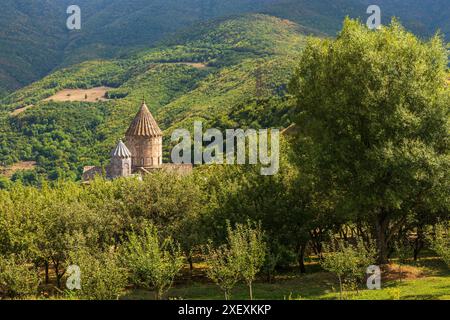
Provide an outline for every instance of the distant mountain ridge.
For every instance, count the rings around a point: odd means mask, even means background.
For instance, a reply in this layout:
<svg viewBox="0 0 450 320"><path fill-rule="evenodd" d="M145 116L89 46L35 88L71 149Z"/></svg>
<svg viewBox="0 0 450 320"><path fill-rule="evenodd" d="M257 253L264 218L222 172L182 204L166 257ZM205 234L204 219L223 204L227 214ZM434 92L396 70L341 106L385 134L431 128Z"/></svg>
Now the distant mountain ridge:
<svg viewBox="0 0 450 320"><path fill-rule="evenodd" d="M379 4L382 9L382 16L385 23L394 15L399 16L406 27L422 36L431 36L439 27L448 36L450 32L450 7L447 0L344 0L338 1L330 0L157 0L76 0L82 11L82 30L68 32L65 26L67 17L66 8L74 1L64 0L0 0L1 9L0 14L0 96L36 80L58 67L97 58L109 58L127 55L130 52L154 45L168 36L211 19L222 18L248 13L261 13L291 20L310 30L325 33L332 36L340 29L343 18L347 15L364 19L366 15L366 9L369 4Z"/></svg>

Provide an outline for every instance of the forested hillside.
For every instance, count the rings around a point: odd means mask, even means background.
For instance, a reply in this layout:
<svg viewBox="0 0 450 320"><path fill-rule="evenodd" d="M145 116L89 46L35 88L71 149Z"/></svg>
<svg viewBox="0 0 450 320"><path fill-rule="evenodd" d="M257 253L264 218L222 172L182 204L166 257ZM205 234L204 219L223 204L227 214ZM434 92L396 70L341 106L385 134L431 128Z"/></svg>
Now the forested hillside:
<svg viewBox="0 0 450 320"><path fill-rule="evenodd" d="M440 28L447 36L450 32L449 18L450 12L447 0L422 1L418 0L347 0L343 1L325 0L320 1L306 0L131 0L124 1L114 0L78 0L74 2L66 0L0 0L3 9L0 13L0 96L41 78L55 68L93 59L118 57L126 55L133 51L152 46L168 36L190 27L196 27L199 23L219 18L228 18L233 15L252 13L261 13L291 20L309 28L334 36L341 26L343 17L348 16L366 19L367 5L376 4L381 5L383 22L388 23L393 15L399 17L407 28L421 36L430 36ZM65 26L67 17L66 10L71 3L79 5L82 12L82 30L69 31Z"/></svg>
<svg viewBox="0 0 450 320"><path fill-rule="evenodd" d="M58 1L44 1L40 0L34 1L1 0L0 4L2 8L0 15L0 97L5 90L11 91L31 82L48 73L62 58L66 32L64 20L58 19L58 12L62 10L62 5L58 10Z"/></svg>
<svg viewBox="0 0 450 320"><path fill-rule="evenodd" d="M52 179L67 177L73 179L79 178L83 166L89 164L106 164L111 149L117 140L122 137L136 111L143 96L161 127L165 132L165 149L167 161L171 131L177 127L192 128L192 121L202 119L206 124L221 128L238 127L284 127L290 124L289 113L290 100L286 95L286 86L293 71L292 64L304 45L306 29L289 21L263 15L251 15L238 18L205 23L192 32L186 32L167 40L165 45L139 52L130 58L110 60L94 60L60 70L41 80L3 99L1 111L0 160L6 166L22 161L37 161L36 171L15 174L12 179L35 183L39 176ZM89 88L107 86L112 88L107 93L108 101L86 102L62 102L45 99L65 88Z"/></svg>

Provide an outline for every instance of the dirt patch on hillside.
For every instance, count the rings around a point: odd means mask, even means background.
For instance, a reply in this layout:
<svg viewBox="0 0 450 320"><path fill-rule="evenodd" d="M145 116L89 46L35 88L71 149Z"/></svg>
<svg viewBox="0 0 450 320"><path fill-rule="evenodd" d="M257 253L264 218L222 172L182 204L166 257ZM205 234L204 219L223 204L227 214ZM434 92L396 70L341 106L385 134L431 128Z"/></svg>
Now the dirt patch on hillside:
<svg viewBox="0 0 450 320"><path fill-rule="evenodd" d="M16 163L11 166L7 167L1 167L0 165L0 174L1 174L7 177L11 177L15 172L20 171L33 170L36 166L36 162L34 161L22 161Z"/></svg>
<svg viewBox="0 0 450 320"><path fill-rule="evenodd" d="M198 62L158 62L154 64L157 65L159 64L164 65L185 65L190 66L194 68L201 69L207 68L208 66L207 64Z"/></svg>
<svg viewBox="0 0 450 320"><path fill-rule="evenodd" d="M71 101L90 102L107 101L106 93L113 88L102 86L104 87L99 87L88 89L65 89L58 92L54 95L45 99L44 101L69 102Z"/></svg>
<svg viewBox="0 0 450 320"><path fill-rule="evenodd" d="M9 114L12 116L16 116L30 108L34 106L32 105L26 105L28 106L24 106L16 109Z"/></svg>
<svg viewBox="0 0 450 320"><path fill-rule="evenodd" d="M207 65L203 63L199 63L187 62L183 62L178 64L182 64L194 67L195 68L202 69L207 67Z"/></svg>

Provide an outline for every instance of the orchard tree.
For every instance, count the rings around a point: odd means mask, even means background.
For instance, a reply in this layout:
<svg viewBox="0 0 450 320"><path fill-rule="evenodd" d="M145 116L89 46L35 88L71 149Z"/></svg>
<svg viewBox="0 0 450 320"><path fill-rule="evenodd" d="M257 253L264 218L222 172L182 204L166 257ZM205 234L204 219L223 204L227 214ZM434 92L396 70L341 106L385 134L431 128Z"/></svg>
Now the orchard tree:
<svg viewBox="0 0 450 320"><path fill-rule="evenodd" d="M240 275L245 281L249 289L250 300L253 300L253 291L252 284L255 279L256 275L261 269L265 261L266 249L266 244L264 240L263 241L264 235L260 224L255 226L249 221L248 221L246 225L237 224L234 230L228 224L228 239L231 250L236 257L236 262L238 266Z"/></svg>
<svg viewBox="0 0 450 320"><path fill-rule="evenodd" d="M175 277L180 271L183 265L184 259L180 247L171 238L167 238L160 240L156 226L149 225L144 229L142 234L130 233L129 240L124 246L124 257L125 266L129 269L133 283L139 285L149 288L152 287L155 289L156 300L162 299L165 292L169 290L173 283Z"/></svg>
<svg viewBox="0 0 450 320"><path fill-rule="evenodd" d="M343 300L343 293L346 287L345 283L356 284L364 278L367 267L374 263L375 251L372 246L365 247L367 246L359 239L356 245L353 245L346 243L341 239L332 239L332 240L330 245L324 245L326 251L323 259L321 262L321 266L326 270L336 275L339 281L340 293L340 299Z"/></svg>
<svg viewBox="0 0 450 320"><path fill-rule="evenodd" d="M55 272L58 287L60 288L62 284L61 280L64 275L68 260L71 251L83 246L96 246L97 235L95 213L86 208L85 204L77 203L73 203L61 202L50 205L46 213L45 217L47 221L43 222L46 235L38 241L41 254L51 263Z"/></svg>
<svg viewBox="0 0 450 320"><path fill-rule="evenodd" d="M145 175L142 182L137 179L118 179L112 182L112 186L114 194L110 201L115 205L110 209L123 216L123 222L125 229L133 224L133 231L142 231L147 225L150 220L163 236L175 238L181 227L186 217L193 216L199 209L198 200L200 199L199 190L192 183L191 177L164 172L156 172L149 175ZM130 228L124 233L132 231Z"/></svg>
<svg viewBox="0 0 450 320"><path fill-rule="evenodd" d="M117 300L120 296L124 294L124 290L127 285L127 277L126 270L120 264L118 252L112 250L106 251L102 251L94 249L89 250L85 248L81 248L70 253L70 257L71 263L80 267L80 288L70 292L70 296L74 296L81 299L90 300Z"/></svg>
<svg viewBox="0 0 450 320"><path fill-rule="evenodd" d="M299 167L290 161L298 151L292 149L289 142L282 138L280 142L280 168L278 173L272 176L261 176L258 166L251 165L233 166L216 166L197 169L205 176L207 187L204 192L209 195L210 223L206 223L211 235L216 242L225 242L227 238L227 231L225 221L229 220L231 224L245 224L247 220L260 221L269 245L268 257L271 257L272 266L266 271L272 271L276 265L287 265L298 262L300 272L304 273L306 270L304 260L311 230L315 229L322 220L324 228L330 224L330 219L322 219L317 214L318 210L313 210L313 196L307 183L309 177L300 172Z"/></svg>
<svg viewBox="0 0 450 320"><path fill-rule="evenodd" d="M28 261L21 255L13 255L6 256L0 255L0 297L5 298L19 298L28 296L31 297L36 295L38 291L39 279L38 271L27 264Z"/></svg>
<svg viewBox="0 0 450 320"><path fill-rule="evenodd" d="M290 85L290 92L296 97L298 117L296 122L300 131L298 142L308 151L303 160L302 171L316 178L313 185L316 191L326 195L337 216L356 221L363 220L369 223L377 243L379 264L387 262L389 249L399 228L419 211L432 215L444 212L448 217L450 193L449 121L450 97L446 81L448 56L441 36L437 35L427 42L423 42L407 31L396 21L378 30L371 30L357 21L346 19L343 29L336 39L310 39L301 57L299 66Z"/></svg>
<svg viewBox="0 0 450 320"><path fill-rule="evenodd" d="M211 242L205 246L205 252L206 262L208 265L207 276L223 290L225 295L226 300L230 299L232 289L240 279L244 280L249 288L250 299L253 300L253 291L252 285L257 274L263 266L265 259L267 246L264 240L264 234L259 223L257 226L249 221L245 224L237 224L233 229L227 220L227 243L215 248Z"/></svg>
<svg viewBox="0 0 450 320"><path fill-rule="evenodd" d="M26 254L29 259L35 259L37 252L36 244L37 236L37 213L43 205L41 193L35 188L31 187L27 187L17 184L10 191L0 190L0 254L7 256L11 254Z"/></svg>
<svg viewBox="0 0 450 320"><path fill-rule="evenodd" d="M205 250L204 254L208 268L206 271L207 277L210 279L224 292L225 300L229 300L231 296L231 291L239 280L240 274L239 266L235 254L229 246L225 245L216 248L210 243L205 246Z"/></svg>

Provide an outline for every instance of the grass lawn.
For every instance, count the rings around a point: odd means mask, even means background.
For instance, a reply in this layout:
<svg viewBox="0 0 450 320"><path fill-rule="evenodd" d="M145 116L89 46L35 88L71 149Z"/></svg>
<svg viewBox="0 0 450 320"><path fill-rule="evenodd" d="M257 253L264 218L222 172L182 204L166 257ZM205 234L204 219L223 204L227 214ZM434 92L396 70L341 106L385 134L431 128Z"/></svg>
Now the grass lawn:
<svg viewBox="0 0 450 320"><path fill-rule="evenodd" d="M392 274L392 269L388 274L382 273L382 290L362 290L346 293L348 299L378 300L382 299L423 300L450 300L450 271L438 259L422 259L417 263L413 263L404 267L405 279L400 280ZM299 299L339 299L339 287L333 275L319 270L317 266L312 265L309 269L314 271L300 276L294 272L278 275L274 283L256 282L253 289L255 299L273 299L277 300L290 299L294 300ZM169 292L167 296L171 299L203 300L208 299L223 299L223 295L218 287L204 279L198 279L189 283L177 284ZM138 289L129 292L123 299L153 299L153 293L146 290ZM233 290L232 299L248 299L248 288L241 283ZM397 266L392 267L397 271Z"/></svg>

